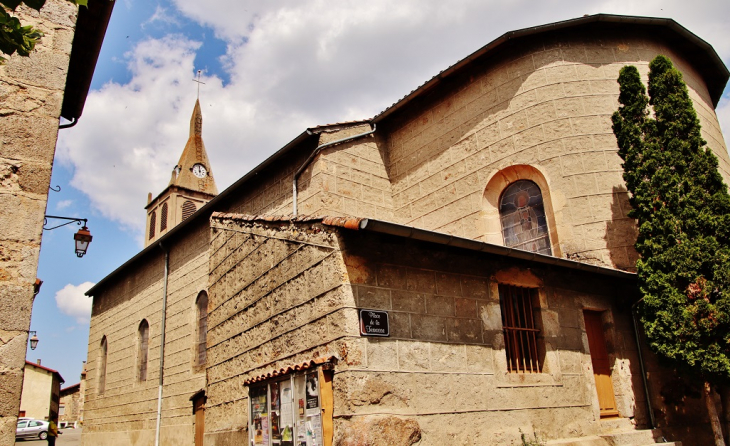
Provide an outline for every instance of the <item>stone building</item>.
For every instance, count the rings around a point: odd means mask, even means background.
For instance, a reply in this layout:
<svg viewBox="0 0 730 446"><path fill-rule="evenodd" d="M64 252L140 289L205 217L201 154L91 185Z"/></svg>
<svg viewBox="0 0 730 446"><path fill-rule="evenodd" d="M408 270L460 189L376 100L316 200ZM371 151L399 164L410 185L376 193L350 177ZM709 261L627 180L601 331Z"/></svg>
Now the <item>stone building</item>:
<svg viewBox="0 0 730 446"><path fill-rule="evenodd" d="M77 7L64 0L48 0L39 13L21 6L17 14L24 24L30 24L42 31L44 36L30 57L11 56L0 69L0 202L4 210L0 223L0 378L0 445L13 444L23 381L23 371L33 299L38 290L36 275L42 229L60 116L76 123L81 115L105 31L114 3L106 0L90 0L88 7L77 13Z"/></svg>
<svg viewBox="0 0 730 446"><path fill-rule="evenodd" d="M58 371L41 365L40 360L38 360L38 364L26 361L24 373L22 394L20 402L20 407L19 416L43 420L48 420L59 415L59 408L61 384L63 384L64 380Z"/></svg>
<svg viewBox="0 0 730 446"><path fill-rule="evenodd" d="M157 238L89 291L92 301L84 444L148 444L159 434L160 444L351 445L400 444L520 444L520 432L548 439L587 437L591 444L648 444L662 435L697 445L710 433L703 405L687 383L637 345L631 309L637 293L633 272L635 231L610 118L617 105L619 68L632 63L646 76L650 59L667 54L683 73L702 125L702 135L717 156L725 182L730 179L730 158L714 111L729 73L711 46L672 20L599 14L507 33L453 65L371 119L309 128L190 216Z"/></svg>
<svg viewBox="0 0 730 446"><path fill-rule="evenodd" d="M71 426L76 427L81 420L82 406L83 402L80 383L78 383L60 390L59 417L59 427Z"/></svg>

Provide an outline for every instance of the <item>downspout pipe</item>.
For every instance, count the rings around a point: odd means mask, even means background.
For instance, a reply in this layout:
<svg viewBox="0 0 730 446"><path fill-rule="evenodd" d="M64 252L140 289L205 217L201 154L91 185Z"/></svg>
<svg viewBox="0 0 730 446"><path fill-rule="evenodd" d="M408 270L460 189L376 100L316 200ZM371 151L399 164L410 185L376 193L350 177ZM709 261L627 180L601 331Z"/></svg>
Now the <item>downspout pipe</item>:
<svg viewBox="0 0 730 446"><path fill-rule="evenodd" d="M652 405L651 402L651 398L645 367L640 340L638 323L636 313L636 307L643 299L643 297L631 306L631 313L635 335L638 355L642 378L650 421L652 429L656 429L656 423Z"/></svg>
<svg viewBox="0 0 730 446"><path fill-rule="evenodd" d="M373 122L373 127L370 131L347 137L326 143L317 146L298 170L294 173L292 185L293 189L293 216L296 217L298 212L297 207L297 198L298 194L297 185L298 179L301 174L318 154L325 148L373 134L376 130L376 124ZM314 134L309 130L306 132L311 135Z"/></svg>
<svg viewBox="0 0 730 446"><path fill-rule="evenodd" d="M167 294L169 271L169 253L165 248L162 243L157 244L163 251L165 255L164 264L163 289L163 296L161 318L161 335L160 348L159 371L158 396L156 420L156 425L155 446L159 446L160 442L161 412L163 389L164 353L165 343L166 308L167 304Z"/></svg>

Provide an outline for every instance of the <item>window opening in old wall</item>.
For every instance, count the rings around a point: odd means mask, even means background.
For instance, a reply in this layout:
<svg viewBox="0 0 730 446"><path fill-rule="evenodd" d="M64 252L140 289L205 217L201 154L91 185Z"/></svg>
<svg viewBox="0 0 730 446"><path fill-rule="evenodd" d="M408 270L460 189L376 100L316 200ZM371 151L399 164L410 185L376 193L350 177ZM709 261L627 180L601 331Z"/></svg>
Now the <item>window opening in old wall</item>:
<svg viewBox="0 0 730 446"><path fill-rule="evenodd" d="M182 208L182 219L183 221L195 213L196 209L196 205L191 201L187 200L183 203Z"/></svg>
<svg viewBox="0 0 730 446"><path fill-rule="evenodd" d="M106 336L103 336L100 345L99 360L98 383L98 394L103 394L105 389L106 374L107 358L107 340Z"/></svg>
<svg viewBox="0 0 730 446"><path fill-rule="evenodd" d="M325 409L331 402L331 380L327 383L323 382L323 374L321 369L315 369L304 373L287 375L282 379L269 381L262 384L252 384L249 389L250 405L250 427L250 444L254 446L330 446L332 439L332 409Z"/></svg>
<svg viewBox="0 0 730 446"><path fill-rule="evenodd" d="M197 298L196 304L197 322L195 352L195 364L199 366L206 364L207 327L208 305L208 296L205 291L201 291Z"/></svg>
<svg viewBox="0 0 730 446"><path fill-rule="evenodd" d="M148 356L149 330L149 325L147 321L143 319L140 324L138 330L138 382L144 382L147 378Z"/></svg>
<svg viewBox="0 0 730 446"><path fill-rule="evenodd" d="M152 211L150 215L149 232L149 237L150 241L154 236L155 234L156 218L156 211Z"/></svg>
<svg viewBox="0 0 730 446"><path fill-rule="evenodd" d="M529 288L503 284L499 284L499 294L508 371L514 373L541 373L545 354L539 327L536 321L539 312L535 307L539 300L537 288Z"/></svg>
<svg viewBox="0 0 730 446"><path fill-rule="evenodd" d="M161 232L167 229L168 223L168 203L166 202L162 205L161 209L160 220L160 232Z"/></svg>
<svg viewBox="0 0 730 446"><path fill-rule="evenodd" d="M504 191L500 199L499 210L501 227L505 246L541 254L552 255L551 246L549 238L547 221L541 191L537 184L528 180L519 180L509 185Z"/></svg>

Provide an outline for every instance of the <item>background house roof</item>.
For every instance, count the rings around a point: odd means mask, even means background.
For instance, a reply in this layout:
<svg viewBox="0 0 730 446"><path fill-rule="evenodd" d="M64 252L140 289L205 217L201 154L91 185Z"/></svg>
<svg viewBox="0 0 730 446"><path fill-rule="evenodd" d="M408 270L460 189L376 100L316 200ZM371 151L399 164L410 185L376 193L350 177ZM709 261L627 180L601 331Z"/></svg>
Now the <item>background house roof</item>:
<svg viewBox="0 0 730 446"><path fill-rule="evenodd" d="M26 360L26 366L30 365L36 368L49 372L58 376L60 383L64 383L65 381L64 380L58 371L41 365L36 363L32 362Z"/></svg>

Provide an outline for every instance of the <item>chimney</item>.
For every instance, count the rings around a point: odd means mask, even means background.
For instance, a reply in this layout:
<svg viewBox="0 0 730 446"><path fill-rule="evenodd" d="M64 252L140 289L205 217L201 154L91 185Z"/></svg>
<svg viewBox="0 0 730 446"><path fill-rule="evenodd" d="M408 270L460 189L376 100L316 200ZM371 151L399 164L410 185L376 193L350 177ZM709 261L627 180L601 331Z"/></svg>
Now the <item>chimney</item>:
<svg viewBox="0 0 730 446"><path fill-rule="evenodd" d="M37 365L41 365L41 359L37 359Z"/></svg>

